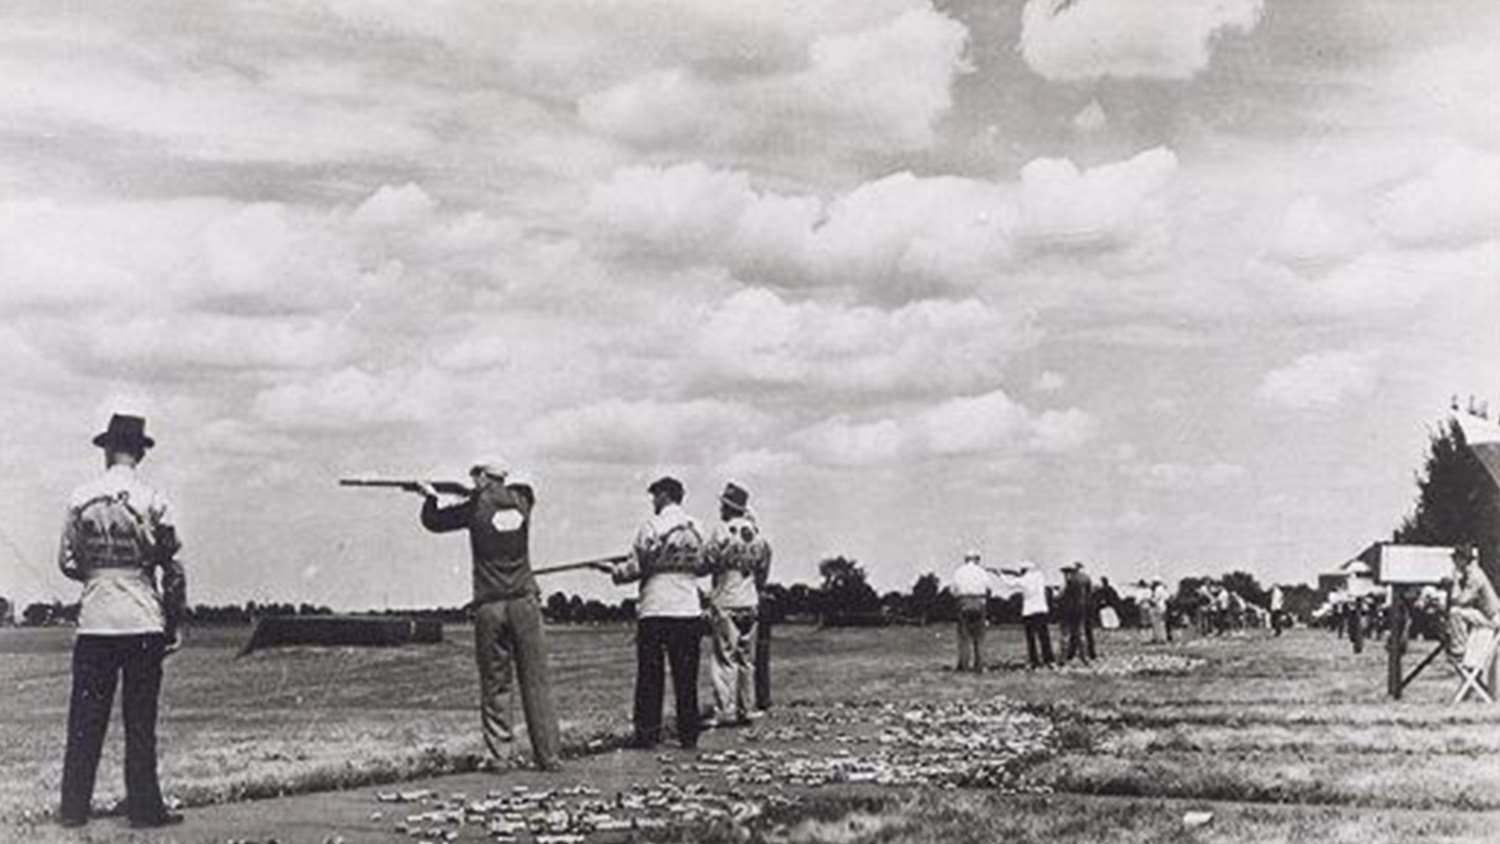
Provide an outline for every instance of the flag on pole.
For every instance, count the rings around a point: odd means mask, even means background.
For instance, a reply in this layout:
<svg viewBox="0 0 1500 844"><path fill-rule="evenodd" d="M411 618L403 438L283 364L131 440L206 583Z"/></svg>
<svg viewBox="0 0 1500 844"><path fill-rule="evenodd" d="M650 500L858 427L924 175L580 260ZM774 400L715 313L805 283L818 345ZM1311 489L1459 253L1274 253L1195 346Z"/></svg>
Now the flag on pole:
<svg viewBox="0 0 1500 844"><path fill-rule="evenodd" d="M1468 448L1485 468L1496 486L1500 488L1500 423L1472 413L1455 411L1452 415L1463 432Z"/></svg>

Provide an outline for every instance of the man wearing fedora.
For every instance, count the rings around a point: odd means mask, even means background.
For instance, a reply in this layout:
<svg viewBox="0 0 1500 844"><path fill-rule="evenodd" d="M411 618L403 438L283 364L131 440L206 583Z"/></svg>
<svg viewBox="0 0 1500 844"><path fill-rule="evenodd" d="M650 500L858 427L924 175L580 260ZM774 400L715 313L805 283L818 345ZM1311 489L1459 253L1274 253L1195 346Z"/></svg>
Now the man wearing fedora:
<svg viewBox="0 0 1500 844"><path fill-rule="evenodd" d="M715 694L715 710L706 726L724 723L748 724L757 714L754 697L754 677L757 637L758 583L770 566L771 550L748 507L749 491L729 481L720 497L720 521L708 541L705 551L705 566L712 576L712 588L709 597L713 644L710 672Z"/></svg>
<svg viewBox="0 0 1500 844"><path fill-rule="evenodd" d="M535 493L530 481L516 476L507 481L507 468L498 462L475 465L470 473L475 488L469 497L458 503L442 508L431 485L421 484L418 489L424 498L420 521L431 532L467 531L471 550L476 662L479 674L481 726L486 746L495 764L505 760L505 744L513 739L508 697L514 670L517 681L535 763L541 770L554 771L561 769L559 728L551 698L538 588L529 560L529 529Z"/></svg>
<svg viewBox="0 0 1500 844"><path fill-rule="evenodd" d="M634 733L632 745L639 748L654 747L661 739L665 668L669 662L674 693L677 737L684 748L695 748L701 727L698 694L698 679L702 625L702 608L697 578L705 572L703 561L704 543L699 525L681 506L685 492L680 480L665 475L648 486L654 513L637 531L628 559L608 568L616 585L639 581L636 642L637 662L633 715Z"/></svg>
<svg viewBox="0 0 1500 844"><path fill-rule="evenodd" d="M169 811L162 798L157 770L156 727L164 657L179 649L186 606L185 575L176 555L180 547L168 499L140 479L135 470L155 441L146 435L143 417L116 414L92 443L104 451L105 474L76 488L70 498L59 550L59 565L63 575L84 584L71 666L73 678L58 820L65 826L83 826L89 817L97 770L116 686L121 686L125 741L125 772L128 818L132 827L157 827L181 822L182 815Z"/></svg>

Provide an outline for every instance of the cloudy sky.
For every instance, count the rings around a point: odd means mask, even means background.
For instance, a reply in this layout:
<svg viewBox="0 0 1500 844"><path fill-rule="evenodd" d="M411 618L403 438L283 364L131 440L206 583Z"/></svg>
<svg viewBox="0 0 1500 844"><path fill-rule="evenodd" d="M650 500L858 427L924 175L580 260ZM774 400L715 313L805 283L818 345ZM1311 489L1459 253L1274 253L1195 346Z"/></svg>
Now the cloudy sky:
<svg viewBox="0 0 1500 844"><path fill-rule="evenodd" d="M178 505L195 601L308 600L346 608L462 602L468 594L466 543L422 534L413 496L337 489L338 476L361 473L458 477L474 460L499 456L538 478L534 558L547 561L619 551L649 508L642 486L663 470L684 477L691 511L712 520L714 492L730 477L747 485L776 550L779 580L812 579L820 556L854 555L881 588L906 587L922 570L946 571L970 544L994 561L1083 559L1115 577L1250 569L1271 580L1310 579L1389 531L1409 506L1426 435L1455 393L1500 397L1500 5L1488 0L968 0L539 2L326 0L277 3L6 4L0 33L0 592L28 598L75 594L53 565L65 494L99 468L90 440L115 409L144 413L159 444L144 468ZM620 597L587 574L545 585Z"/></svg>

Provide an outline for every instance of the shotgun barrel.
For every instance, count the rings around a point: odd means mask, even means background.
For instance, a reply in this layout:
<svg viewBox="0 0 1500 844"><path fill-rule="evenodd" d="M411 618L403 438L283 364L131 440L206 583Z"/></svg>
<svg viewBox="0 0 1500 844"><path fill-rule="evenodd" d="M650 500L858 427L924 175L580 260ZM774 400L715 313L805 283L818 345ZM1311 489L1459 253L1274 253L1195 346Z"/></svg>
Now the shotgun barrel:
<svg viewBox="0 0 1500 844"><path fill-rule="evenodd" d="M537 575L549 574L595 567L600 564L609 564L622 562L628 558L627 554L616 555L566 563L556 564L534 569L532 574Z"/></svg>
<svg viewBox="0 0 1500 844"><path fill-rule="evenodd" d="M441 480L427 480L368 478L343 478L338 481L339 486L350 487L391 488L411 492L418 492L422 483L427 483L438 493L461 496L467 496L473 494L473 488L461 482Z"/></svg>
<svg viewBox="0 0 1500 844"><path fill-rule="evenodd" d="M592 568L600 564L622 562L629 558L629 554L620 554L546 566L532 569L532 575L543 575L583 569ZM462 608L465 612L471 611L479 604L475 601L471 601Z"/></svg>

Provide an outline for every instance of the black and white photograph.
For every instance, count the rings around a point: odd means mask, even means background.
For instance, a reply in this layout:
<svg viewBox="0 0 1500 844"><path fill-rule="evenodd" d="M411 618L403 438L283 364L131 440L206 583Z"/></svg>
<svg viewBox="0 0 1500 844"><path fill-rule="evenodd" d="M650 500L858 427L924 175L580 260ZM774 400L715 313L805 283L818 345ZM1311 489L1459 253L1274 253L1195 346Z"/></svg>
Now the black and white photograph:
<svg viewBox="0 0 1500 844"><path fill-rule="evenodd" d="M1500 2L1479 0L149 0L120 3L0 1L0 842L284 844L992 844L1500 842Z"/></svg>

